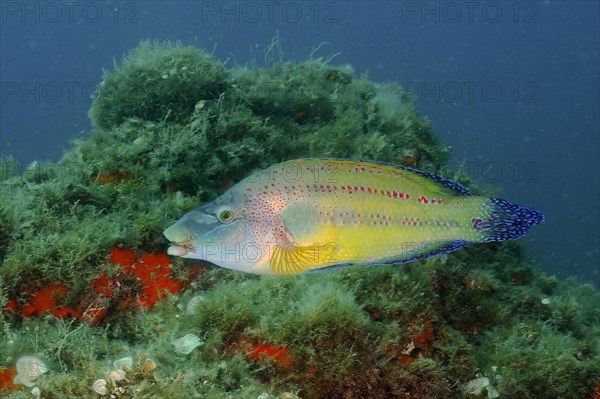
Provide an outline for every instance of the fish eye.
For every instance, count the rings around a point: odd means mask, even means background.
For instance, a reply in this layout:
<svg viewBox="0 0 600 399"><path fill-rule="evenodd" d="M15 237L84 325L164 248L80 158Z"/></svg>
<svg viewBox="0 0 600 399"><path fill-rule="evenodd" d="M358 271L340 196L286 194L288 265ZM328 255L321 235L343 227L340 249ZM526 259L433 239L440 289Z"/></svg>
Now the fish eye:
<svg viewBox="0 0 600 399"><path fill-rule="evenodd" d="M232 221L233 219L233 215L232 211L228 210L223 210L219 213L218 218L219 220L224 223L228 223Z"/></svg>

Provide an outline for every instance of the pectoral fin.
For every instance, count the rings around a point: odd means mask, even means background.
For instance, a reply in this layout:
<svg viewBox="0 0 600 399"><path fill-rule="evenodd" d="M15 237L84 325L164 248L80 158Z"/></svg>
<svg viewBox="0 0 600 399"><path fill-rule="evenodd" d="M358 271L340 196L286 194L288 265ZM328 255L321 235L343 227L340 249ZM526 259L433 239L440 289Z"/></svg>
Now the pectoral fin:
<svg viewBox="0 0 600 399"><path fill-rule="evenodd" d="M290 204L281 211L280 215L282 224L284 225L287 233L289 242L293 242L301 246L314 241L314 236L317 225L316 221L319 215L316 208L305 203L299 202L298 203Z"/></svg>
<svg viewBox="0 0 600 399"><path fill-rule="evenodd" d="M332 243L321 244L317 243L309 246L297 246L291 243L282 246L278 245L275 246L271 255L270 266L271 270L276 274L288 275L297 274L329 266L336 263L334 258L338 248Z"/></svg>

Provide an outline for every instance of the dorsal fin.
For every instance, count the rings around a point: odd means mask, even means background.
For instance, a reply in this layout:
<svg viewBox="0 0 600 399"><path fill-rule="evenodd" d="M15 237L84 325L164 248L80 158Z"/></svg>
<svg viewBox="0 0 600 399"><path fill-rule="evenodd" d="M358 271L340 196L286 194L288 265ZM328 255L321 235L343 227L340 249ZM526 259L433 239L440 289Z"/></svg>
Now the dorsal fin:
<svg viewBox="0 0 600 399"><path fill-rule="evenodd" d="M412 172L424 177L437 183L451 191L454 194L458 196L470 196L475 195L465 187L459 183L447 178L443 177L424 171L407 167L400 165L394 165L401 168Z"/></svg>
<svg viewBox="0 0 600 399"><path fill-rule="evenodd" d="M384 166L393 167L411 172L423 177L443 187L448 190L453 194L459 196L472 196L474 194L461 184L447 178L439 176L432 173L398 164L388 162L376 161L365 159L353 159L331 158L303 158L303 160L311 161L310 160L327 162L328 161L348 161L361 162L375 164Z"/></svg>

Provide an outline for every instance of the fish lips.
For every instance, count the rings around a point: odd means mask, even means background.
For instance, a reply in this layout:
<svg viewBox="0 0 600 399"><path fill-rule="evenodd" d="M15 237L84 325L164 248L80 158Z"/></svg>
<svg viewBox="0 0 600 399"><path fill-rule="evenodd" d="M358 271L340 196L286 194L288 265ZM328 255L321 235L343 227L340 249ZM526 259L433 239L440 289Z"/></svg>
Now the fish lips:
<svg viewBox="0 0 600 399"><path fill-rule="evenodd" d="M163 234L171 243L167 252L170 255L184 257L192 257L197 251L198 244L207 233L213 230L221 224L213 215L196 210L186 214L178 221L166 229Z"/></svg>

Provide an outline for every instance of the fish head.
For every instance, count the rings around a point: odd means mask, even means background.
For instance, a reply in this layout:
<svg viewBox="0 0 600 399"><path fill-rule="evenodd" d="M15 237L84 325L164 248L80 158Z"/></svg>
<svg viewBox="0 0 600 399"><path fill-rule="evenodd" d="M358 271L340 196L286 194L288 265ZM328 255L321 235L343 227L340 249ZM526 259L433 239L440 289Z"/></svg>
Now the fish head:
<svg viewBox="0 0 600 399"><path fill-rule="evenodd" d="M204 260L226 268L243 271L248 271L257 260L255 250L251 245L252 235L248 234L247 219L237 191L232 188L227 192L213 201L189 212L162 233L171 243L167 254L187 258Z"/></svg>

